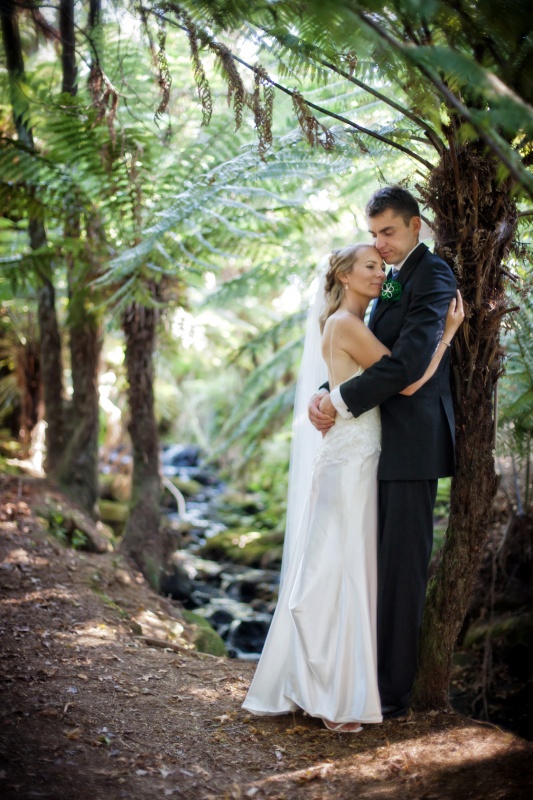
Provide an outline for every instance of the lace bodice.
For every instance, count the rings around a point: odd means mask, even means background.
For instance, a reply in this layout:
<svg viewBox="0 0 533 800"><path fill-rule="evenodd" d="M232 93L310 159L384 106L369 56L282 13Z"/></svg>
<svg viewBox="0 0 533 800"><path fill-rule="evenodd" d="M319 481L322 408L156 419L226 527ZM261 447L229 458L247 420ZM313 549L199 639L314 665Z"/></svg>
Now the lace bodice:
<svg viewBox="0 0 533 800"><path fill-rule="evenodd" d="M315 471L319 465L352 461L355 456L364 457L380 451L381 437L381 425L379 408L377 407L355 418L344 419L337 414L335 424L327 433L323 439L315 457L314 466ZM355 376L361 375L363 371L360 367Z"/></svg>
<svg viewBox="0 0 533 800"><path fill-rule="evenodd" d="M317 452L314 463L315 471L320 466L331 463L347 462L354 459L355 455L362 457L370 455L380 451L381 437L381 425L379 409L376 407L356 418L344 419L337 416L335 424L327 433L323 439Z"/></svg>

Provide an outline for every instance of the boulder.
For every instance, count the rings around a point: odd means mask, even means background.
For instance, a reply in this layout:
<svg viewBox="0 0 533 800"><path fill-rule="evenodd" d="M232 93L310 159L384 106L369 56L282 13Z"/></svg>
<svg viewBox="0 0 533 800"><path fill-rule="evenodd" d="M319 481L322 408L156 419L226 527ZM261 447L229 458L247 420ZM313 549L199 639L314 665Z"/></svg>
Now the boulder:
<svg viewBox="0 0 533 800"><path fill-rule="evenodd" d="M189 600L195 588L193 582L184 566L179 563L174 563L170 572L162 576L160 592L165 596L170 596L175 600L184 601Z"/></svg>
<svg viewBox="0 0 533 800"><path fill-rule="evenodd" d="M236 620L231 624L227 640L227 645L229 654L241 657L248 655L255 655L260 654L263 648L270 625L270 620L266 618L255 618L257 619L240 620Z"/></svg>
<svg viewBox="0 0 533 800"><path fill-rule="evenodd" d="M217 561L230 561L248 566L261 567L280 565L281 561L284 535L274 531L262 532L250 530L246 528L239 528L231 530L224 531L208 539L200 550L200 556Z"/></svg>
<svg viewBox="0 0 533 800"><path fill-rule="evenodd" d="M125 523L129 514L129 508L127 504L108 500L98 500L98 509L100 517L104 522L119 526Z"/></svg>
<svg viewBox="0 0 533 800"><path fill-rule="evenodd" d="M195 445L172 445L164 448L162 455L162 463L163 467L192 467L197 466L201 451L199 447Z"/></svg>
<svg viewBox="0 0 533 800"><path fill-rule="evenodd" d="M183 614L185 622L193 626L192 635L192 641L196 650L216 656L223 657L228 656L224 642L205 618L188 610L184 610Z"/></svg>

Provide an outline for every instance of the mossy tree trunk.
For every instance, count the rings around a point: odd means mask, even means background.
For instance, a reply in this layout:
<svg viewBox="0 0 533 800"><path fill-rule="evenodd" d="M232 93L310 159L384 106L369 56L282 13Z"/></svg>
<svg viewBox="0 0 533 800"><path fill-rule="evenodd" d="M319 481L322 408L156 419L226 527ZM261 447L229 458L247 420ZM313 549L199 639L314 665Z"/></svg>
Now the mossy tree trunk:
<svg viewBox="0 0 533 800"><path fill-rule="evenodd" d="M466 305L467 317L454 342L453 361L456 420L456 476L452 482L450 518L436 573L429 585L422 627L418 673L413 695L413 706L418 709L446 707L448 703L452 657L455 643L468 609L479 564L481 550L489 527L493 500L497 486L494 463L494 390L502 371L502 350L499 339L501 318L508 310L505 295L505 269L502 263L508 252L516 230L517 214L508 183L498 181L498 164L473 144L456 149L450 140L450 149L432 173L427 186L422 189L427 203L435 215L436 250L455 270Z"/></svg>
<svg viewBox="0 0 533 800"><path fill-rule="evenodd" d="M154 588L159 589L164 558L163 538L160 533L160 505L162 486L160 471L159 440L154 410L153 375L153 356L156 334L157 310L133 302L122 317L126 343L126 360L130 419L129 428L133 451L133 471L131 508L123 540L123 549L135 562Z"/></svg>

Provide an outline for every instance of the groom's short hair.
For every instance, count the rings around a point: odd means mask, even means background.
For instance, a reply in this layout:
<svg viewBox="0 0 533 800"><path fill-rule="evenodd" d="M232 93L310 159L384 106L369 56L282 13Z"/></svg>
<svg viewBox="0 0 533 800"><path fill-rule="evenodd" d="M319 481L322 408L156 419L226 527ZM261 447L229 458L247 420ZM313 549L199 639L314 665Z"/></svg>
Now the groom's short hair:
<svg viewBox="0 0 533 800"><path fill-rule="evenodd" d="M381 188L372 195L366 206L366 215L371 218L374 217L390 208L395 212L403 217L405 223L408 225L410 220L413 216L420 216L420 212L418 204L413 195L407 190L398 185L394 185Z"/></svg>

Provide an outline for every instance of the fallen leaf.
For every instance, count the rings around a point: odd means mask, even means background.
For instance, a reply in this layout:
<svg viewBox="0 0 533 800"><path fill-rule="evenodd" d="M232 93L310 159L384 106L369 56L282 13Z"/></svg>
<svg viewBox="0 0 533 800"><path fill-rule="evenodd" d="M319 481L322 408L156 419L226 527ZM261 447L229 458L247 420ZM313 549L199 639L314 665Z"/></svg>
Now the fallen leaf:
<svg viewBox="0 0 533 800"><path fill-rule="evenodd" d="M83 729L79 728L75 728L73 729L64 731L64 735L70 740L77 740L81 734Z"/></svg>
<svg viewBox="0 0 533 800"><path fill-rule="evenodd" d="M54 708L44 708L38 712L39 716L48 717L58 717L60 714L59 710Z"/></svg>

